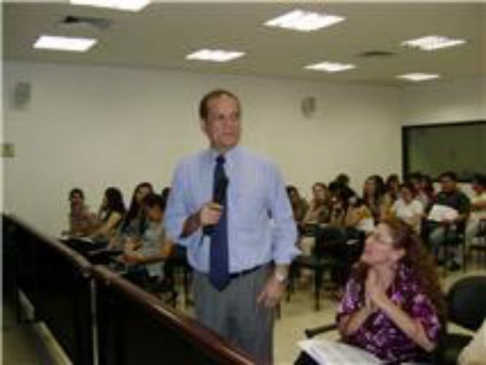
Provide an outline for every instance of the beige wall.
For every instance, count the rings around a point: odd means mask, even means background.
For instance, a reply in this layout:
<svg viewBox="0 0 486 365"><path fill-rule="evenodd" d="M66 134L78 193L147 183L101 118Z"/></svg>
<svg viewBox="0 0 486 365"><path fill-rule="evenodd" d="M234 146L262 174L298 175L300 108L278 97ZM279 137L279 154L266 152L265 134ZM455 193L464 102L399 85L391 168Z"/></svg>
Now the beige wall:
<svg viewBox="0 0 486 365"><path fill-rule="evenodd" d="M458 122L480 120L486 120L486 76L476 78L467 78L455 80L446 80L419 84L415 86L411 86L404 89L401 96L401 121L405 125Z"/></svg>
<svg viewBox="0 0 486 365"><path fill-rule="evenodd" d="M207 143L198 129L197 105L202 95L209 90L218 87L231 89L242 98L244 134L243 144L273 159L280 167L287 181L300 186L307 194L312 182L319 180L328 181L341 171L352 175L354 185L359 188L367 175L373 173L387 174L400 171L400 135L399 90L392 88L345 85L317 82L162 71L7 62L4 66L6 141L15 143L16 158L5 160L6 210L18 214L49 233L56 234L63 228L67 206L67 191L75 185L85 189L91 208L97 208L104 187L112 185L121 186L127 201L135 184L141 181L151 181L159 191L163 186L169 184L174 166L181 157L203 148ZM9 101L13 85L20 81L31 82L32 100L24 111L12 110ZM315 95L318 109L312 118L305 118L300 111L301 98Z"/></svg>

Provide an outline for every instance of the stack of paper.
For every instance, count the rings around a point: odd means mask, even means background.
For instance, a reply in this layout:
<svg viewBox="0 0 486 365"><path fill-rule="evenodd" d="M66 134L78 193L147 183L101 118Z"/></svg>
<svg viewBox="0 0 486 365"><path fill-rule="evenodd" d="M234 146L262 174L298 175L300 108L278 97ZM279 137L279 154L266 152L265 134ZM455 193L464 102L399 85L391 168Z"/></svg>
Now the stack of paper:
<svg viewBox="0 0 486 365"><path fill-rule="evenodd" d="M381 364L381 362L378 358L366 351L343 343L322 339L311 339L300 341L298 344L302 350L319 364L332 365L345 365L350 364L370 365Z"/></svg>
<svg viewBox="0 0 486 365"><path fill-rule="evenodd" d="M428 220L434 221L437 222L441 222L445 220L453 220L457 218L459 214L458 215L458 211L450 207L444 205L434 204L428 216Z"/></svg>

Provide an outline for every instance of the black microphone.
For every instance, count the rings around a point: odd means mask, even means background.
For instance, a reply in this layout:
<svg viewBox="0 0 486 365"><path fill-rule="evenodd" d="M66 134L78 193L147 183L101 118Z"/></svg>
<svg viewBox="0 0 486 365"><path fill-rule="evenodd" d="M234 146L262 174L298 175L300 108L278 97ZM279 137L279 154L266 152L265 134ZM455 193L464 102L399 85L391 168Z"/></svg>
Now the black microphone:
<svg viewBox="0 0 486 365"><path fill-rule="evenodd" d="M228 184L229 184L229 179L225 176L223 176L223 177L219 179L218 183L215 187L213 193L213 197L212 201L220 205L224 206ZM211 236L215 229L215 225L208 225L204 227L203 228L203 234L206 236Z"/></svg>

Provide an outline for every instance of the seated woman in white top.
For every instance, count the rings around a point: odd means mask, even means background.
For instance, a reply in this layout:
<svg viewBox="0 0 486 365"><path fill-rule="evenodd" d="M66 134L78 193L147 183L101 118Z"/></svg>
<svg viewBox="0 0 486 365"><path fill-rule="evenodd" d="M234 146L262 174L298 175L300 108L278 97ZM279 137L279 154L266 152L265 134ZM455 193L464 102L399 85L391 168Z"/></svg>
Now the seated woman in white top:
<svg viewBox="0 0 486 365"><path fill-rule="evenodd" d="M349 205L344 218L344 226L349 228L353 228L366 234L373 232L375 225L375 223L372 212L362 199L360 199L356 196L354 196L349 199Z"/></svg>
<svg viewBox="0 0 486 365"><path fill-rule="evenodd" d="M412 183L405 183L400 186L400 196L398 200L394 203L391 209L392 215L397 218L410 225L414 229L416 233L419 233L421 229L421 223L424 216L424 208L422 202L416 199L416 191Z"/></svg>
<svg viewBox="0 0 486 365"><path fill-rule="evenodd" d="M469 219L467 223L466 234L466 240L467 244L471 244L473 240L479 233L481 219L486 222L486 175L478 174L473 177L472 183L472 187L476 195L471 199L471 213Z"/></svg>

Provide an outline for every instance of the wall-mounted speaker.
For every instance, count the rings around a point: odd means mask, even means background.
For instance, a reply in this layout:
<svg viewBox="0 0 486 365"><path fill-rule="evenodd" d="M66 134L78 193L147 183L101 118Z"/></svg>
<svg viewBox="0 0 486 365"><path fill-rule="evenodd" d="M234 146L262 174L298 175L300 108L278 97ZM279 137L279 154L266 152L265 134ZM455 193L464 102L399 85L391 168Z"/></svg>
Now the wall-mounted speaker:
<svg viewBox="0 0 486 365"><path fill-rule="evenodd" d="M21 81L15 84L13 89L12 102L13 109L18 110L25 110L30 103L32 95L32 87L30 82Z"/></svg>
<svg viewBox="0 0 486 365"><path fill-rule="evenodd" d="M312 96L306 96L308 97L304 97L301 101L301 110L303 115L307 118L309 118L313 116L315 112L317 107L316 102L316 98Z"/></svg>

